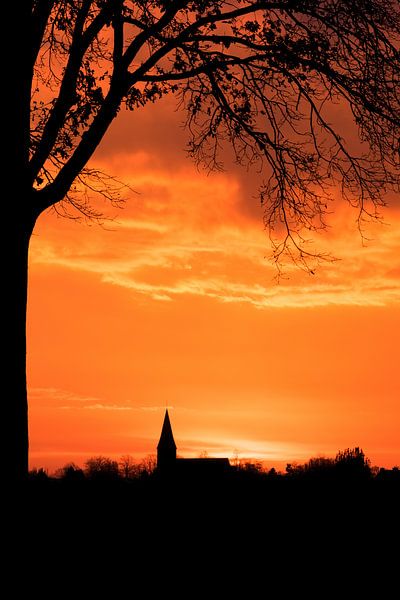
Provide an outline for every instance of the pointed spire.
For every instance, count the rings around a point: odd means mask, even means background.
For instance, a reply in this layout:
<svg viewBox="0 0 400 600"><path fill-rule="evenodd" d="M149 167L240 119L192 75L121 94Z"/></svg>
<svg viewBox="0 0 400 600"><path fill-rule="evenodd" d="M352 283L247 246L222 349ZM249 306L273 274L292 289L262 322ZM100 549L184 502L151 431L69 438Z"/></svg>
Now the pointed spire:
<svg viewBox="0 0 400 600"><path fill-rule="evenodd" d="M161 433L160 439L158 444L157 449L173 449L176 453L176 445L174 439L171 425L169 417L168 409L166 409L164 420Z"/></svg>
<svg viewBox="0 0 400 600"><path fill-rule="evenodd" d="M168 410L166 411L160 438L157 448L157 465L159 472L163 473L170 472L175 468L176 462L176 446L173 435Z"/></svg>

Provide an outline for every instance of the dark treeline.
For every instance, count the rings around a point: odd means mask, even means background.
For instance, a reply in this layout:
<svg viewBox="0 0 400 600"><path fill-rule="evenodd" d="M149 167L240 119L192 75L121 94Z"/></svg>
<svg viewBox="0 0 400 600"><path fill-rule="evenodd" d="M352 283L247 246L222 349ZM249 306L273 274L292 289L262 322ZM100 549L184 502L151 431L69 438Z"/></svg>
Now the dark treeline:
<svg viewBox="0 0 400 600"><path fill-rule="evenodd" d="M373 482L400 483L400 470L397 466L390 469L373 466L360 447L339 451L334 458L320 456L311 458L305 464L291 463L287 464L285 472L279 472L274 468L266 469L262 463L235 459L229 472L218 476L218 480L229 481L245 485L255 483L260 484L265 483L269 485L273 482L301 482L342 484L340 483L355 484ZM175 474L162 474L158 472L156 457L150 454L139 462L129 455L122 456L119 461L101 455L89 458L82 468L71 462L60 468L51 477L43 468L30 470L29 478L31 482L53 481L70 483L93 482L112 484L114 482L130 482L161 481L165 484L169 480L173 480L174 485L181 483L182 476ZM194 483L199 476L199 472L186 472L184 478ZM203 473L201 484L205 484ZM217 483L215 475L213 483Z"/></svg>
<svg viewBox="0 0 400 600"><path fill-rule="evenodd" d="M181 471L159 472L153 455L139 462L127 456L118 461L105 457L93 457L81 468L73 464L66 465L50 478L44 470L33 471L27 481L20 485L17 501L24 500L24 533L29 530L31 539L45 538L48 547L72 544L75 549L83 538L94 554L100 549L108 556L129 543L137 550L147 548L147 556L154 556L154 551L167 548L168 560L176 560L171 544L176 544L187 558L204 546L216 565L221 556L231 557L235 554L253 556L259 546L272 552L275 558L283 561L298 560L308 547L313 553L339 546L350 550L365 544L370 548L372 538L393 539L399 526L398 507L400 503L400 469L374 468L359 447L338 452L335 458L313 457L304 464L288 464L284 472L264 468L261 463L237 460L224 473L208 472L194 468Z"/></svg>
<svg viewBox="0 0 400 600"><path fill-rule="evenodd" d="M20 552L21 540L25 540L24 552L41 567L30 581L43 589L42 566L54 563L59 585L71 582L75 591L82 588L83 577L91 589L98 584L104 596L104 581L111 580L110 598L131 597L139 581L143 582L147 591L164 579L160 574L167 573L165 589L180 589L189 573L191 581L182 598L236 598L235 593L228 593L229 585L236 589L242 577L247 586L243 598L291 598L288 587L295 584L297 599L300 589L308 591L316 587L320 595L303 597L330 598L324 591L336 584L341 588L335 597L346 599L350 580L356 583L354 598L370 597L360 593L360 585L370 581L369 564L373 565L371 577L376 578L376 563L370 558L377 552L384 558L386 573L378 588L398 570L390 567L390 557L395 555L387 550L399 536L400 472L398 468L386 469L374 468L361 450L355 448L339 452L335 458L312 458L304 464L291 464L281 473L255 462L238 461L225 473L214 477L192 472L163 474L157 471L154 456L139 462L125 456L118 461L98 456L88 460L83 468L69 463L50 478L43 470L32 471L28 480L18 485L13 502L14 519L13 534ZM192 586L198 591L203 584L206 588L201 595L192 594ZM258 590L261 584L265 588L262 594L250 589L253 584ZM38 550L38 543L45 548L46 561ZM222 594L215 594L215 581L221 585ZM127 588L127 592L117 593L117 585ZM281 594L271 592L278 583ZM320 574L327 578L322 585ZM391 597L381 593L378 598ZM279 569L285 573L278 577Z"/></svg>

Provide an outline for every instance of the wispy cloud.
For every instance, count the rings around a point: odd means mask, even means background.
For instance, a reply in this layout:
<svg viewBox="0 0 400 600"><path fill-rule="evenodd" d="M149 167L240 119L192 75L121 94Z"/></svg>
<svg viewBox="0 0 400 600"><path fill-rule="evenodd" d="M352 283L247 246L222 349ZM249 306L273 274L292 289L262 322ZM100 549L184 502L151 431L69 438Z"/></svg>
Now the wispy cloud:
<svg viewBox="0 0 400 600"><path fill-rule="evenodd" d="M165 410L165 407L151 406L136 406L130 405L110 404L98 402L94 404L89 404L81 406L71 405L60 406L59 408L63 410L76 410L107 411L122 411L145 412L157 412L163 409Z"/></svg>
<svg viewBox="0 0 400 600"><path fill-rule="evenodd" d="M28 390L30 400L36 402L50 401L57 405L61 402L67 402L73 405L77 406L88 403L96 403L100 401L97 397L83 395L70 391L52 387L35 387Z"/></svg>
<svg viewBox="0 0 400 600"><path fill-rule="evenodd" d="M112 411L129 411L133 410L133 407L129 405L106 404L103 403L98 403L94 404L90 404L80 407L85 410L91 410ZM62 406L61 409L70 409L70 406Z"/></svg>
<svg viewBox="0 0 400 600"><path fill-rule="evenodd" d="M118 220L114 221L112 225L112 229L120 229L153 232L163 234L167 232L169 228L166 224L159 223L154 221L148 221L129 218L119 218Z"/></svg>
<svg viewBox="0 0 400 600"><path fill-rule="evenodd" d="M165 410L166 405L147 405L119 404L108 402L104 399L92 396L88 396L71 391L52 387L35 387L29 389L29 398L36 406L43 404L61 410L67 410L112 411L128 411L144 413L151 412L161 412ZM169 408L174 408L170 405Z"/></svg>
<svg viewBox="0 0 400 600"><path fill-rule="evenodd" d="M103 275L102 280L107 283L111 283L151 297L153 300L171 301L174 296L184 295L201 296L215 299L221 302L230 303L248 303L259 309L279 307L311 307L331 305L383 306L391 302L398 302L400 298L400 286L396 280L390 286L388 281L383 279L368 280L352 286L350 283L334 285L324 284L312 286L277 286L273 285L269 288L256 284L249 284L220 279L186 279L178 281L174 285L152 284L115 274Z"/></svg>
<svg viewBox="0 0 400 600"><path fill-rule="evenodd" d="M279 285L274 281L275 269L264 257L268 252L268 237L260 224L245 220L238 209L240 191L237 183L222 175L212 181L184 173L176 178L165 172L150 172L141 174L141 185L154 187L145 188L144 197L121 216L112 231L99 231L82 240L58 227L56 235L34 240L32 251L32 263L97 274L102 282L128 289L131 293L149 297L154 301L169 302L184 295L210 298L223 303L244 303L259 309L287 307L310 307L334 305L379 306L400 302L400 224L394 212L394 227L383 226L370 231L380 240L368 242L363 246L348 212L340 205L332 218L334 226L321 241L325 248L342 259L337 262L324 264L314 278L289 267L290 278ZM169 193L162 203L159 191L152 189L156 186L167 186Z"/></svg>

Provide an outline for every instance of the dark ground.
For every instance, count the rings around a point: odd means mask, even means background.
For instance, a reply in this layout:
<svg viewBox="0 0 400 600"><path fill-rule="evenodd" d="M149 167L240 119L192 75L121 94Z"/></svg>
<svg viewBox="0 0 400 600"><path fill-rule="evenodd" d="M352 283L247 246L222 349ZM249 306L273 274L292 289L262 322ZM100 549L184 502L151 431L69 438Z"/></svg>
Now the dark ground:
<svg viewBox="0 0 400 600"><path fill-rule="evenodd" d="M5 530L11 534L8 557L15 566L24 561L23 577L14 579L13 596L29 582L30 596L35 592L57 598L65 595L116 598L151 598L159 593L188 598L226 598L241 596L245 598L353 598L376 597L382 599L397 597L399 564L399 523L400 489L398 481L330 482L293 481L283 477L280 481L239 480L183 482L161 481L151 477L145 480L105 482L83 481L74 483L57 480L31 481L5 494L10 518L5 520ZM53 593L54 580L58 591Z"/></svg>

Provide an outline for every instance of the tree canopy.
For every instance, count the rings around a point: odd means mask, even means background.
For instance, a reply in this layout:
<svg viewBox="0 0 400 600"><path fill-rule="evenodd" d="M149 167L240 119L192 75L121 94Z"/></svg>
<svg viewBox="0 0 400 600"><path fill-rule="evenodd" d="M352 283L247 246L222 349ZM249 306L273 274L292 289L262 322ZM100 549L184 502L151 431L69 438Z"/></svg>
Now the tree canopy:
<svg viewBox="0 0 400 600"><path fill-rule="evenodd" d="M31 18L31 71L33 86L30 139L24 137L29 149L28 183L34 188L35 205L38 212L65 200L84 212L94 210L70 190L81 180L92 189L107 189L100 173L86 166L122 105L133 111L172 93L184 113L189 139L189 154L209 169L221 168L223 145L232 145L238 164L258 166L261 173L260 196L265 208L265 223L274 237L276 260L286 251L305 261L304 232L323 228L332 186L339 186L344 197L358 208L360 221L367 216L376 216L388 190L399 190L400 58L400 9L397 0L197 0L33 0ZM350 144L331 112L333 103L352 121L359 134L359 144ZM278 241L272 232L284 225ZM106 192L112 201L116 199L110 186Z"/></svg>

